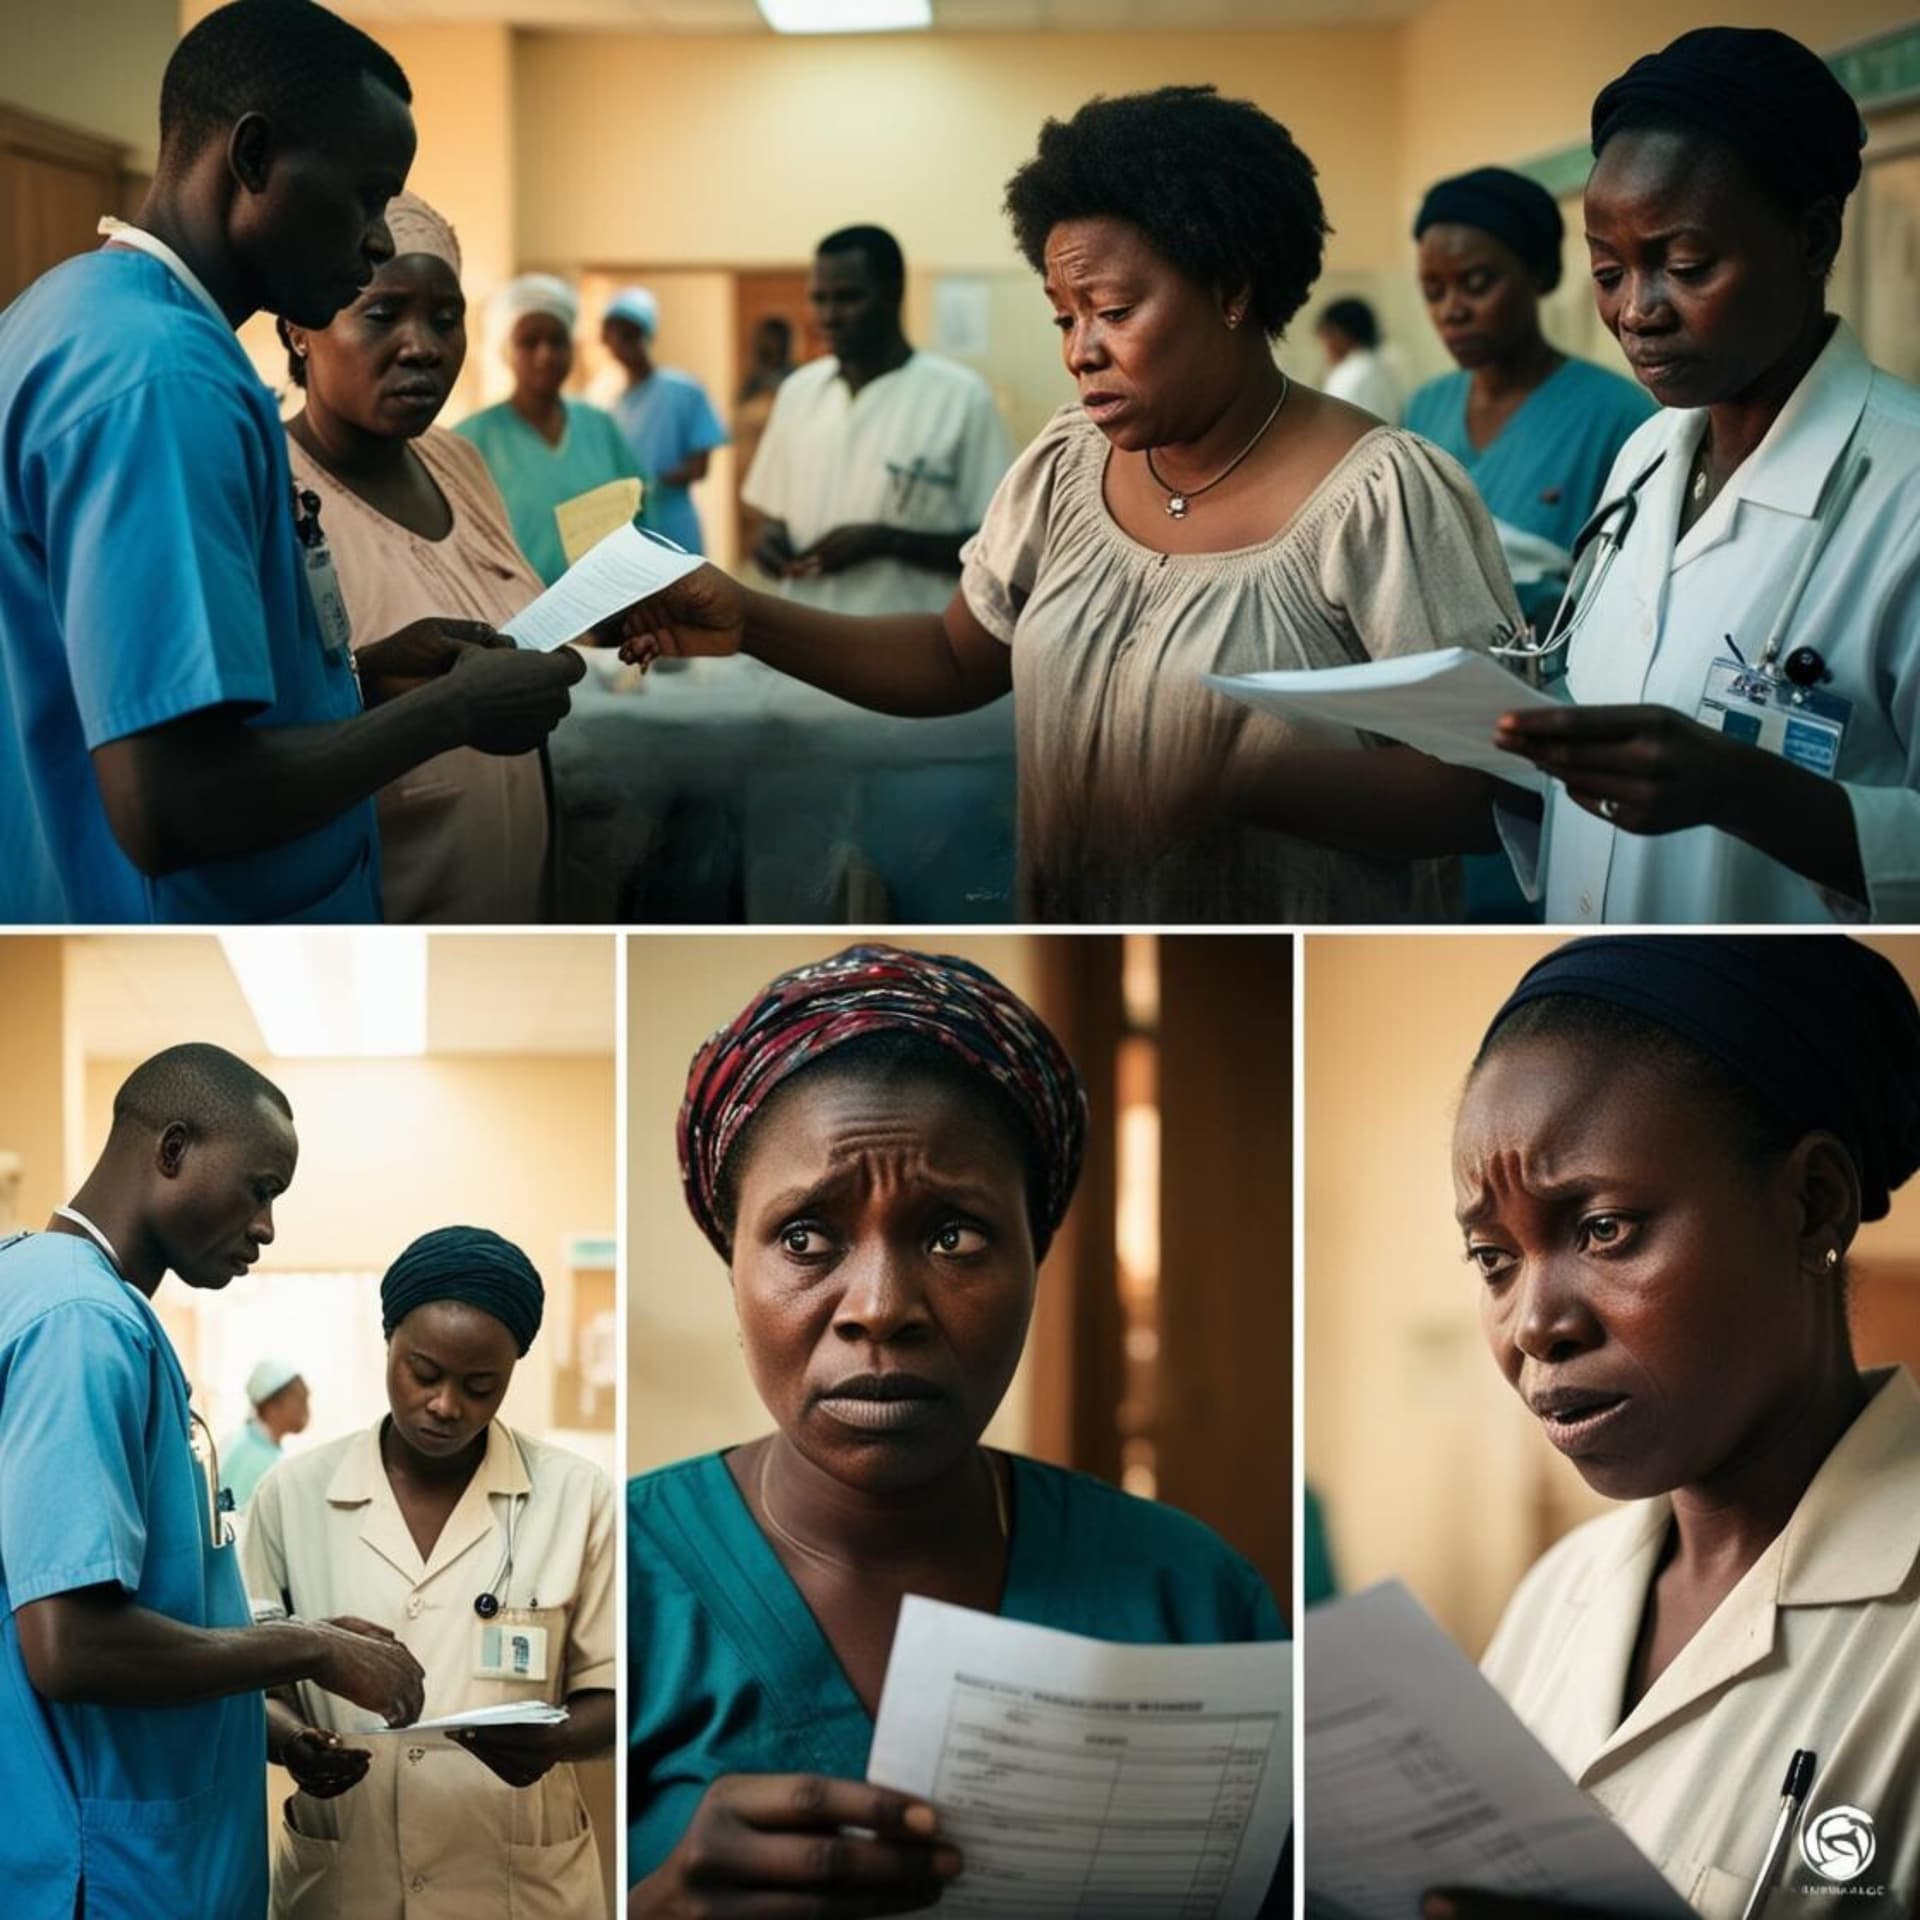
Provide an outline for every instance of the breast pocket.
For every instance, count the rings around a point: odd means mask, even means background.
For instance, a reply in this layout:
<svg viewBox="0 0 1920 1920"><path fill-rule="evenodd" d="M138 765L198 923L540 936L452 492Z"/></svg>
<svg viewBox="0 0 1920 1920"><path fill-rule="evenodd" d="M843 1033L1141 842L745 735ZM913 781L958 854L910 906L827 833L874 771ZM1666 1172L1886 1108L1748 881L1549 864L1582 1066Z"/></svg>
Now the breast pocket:
<svg viewBox="0 0 1920 1920"><path fill-rule="evenodd" d="M493 1620L481 1623L475 1636L472 1677L477 1687L496 1701L539 1699L557 1702L564 1698L566 1660L571 1607L504 1609Z"/></svg>
<svg viewBox="0 0 1920 1920"><path fill-rule="evenodd" d="M956 449L887 463L886 523L924 531L960 530L961 524L959 504L960 466Z"/></svg>

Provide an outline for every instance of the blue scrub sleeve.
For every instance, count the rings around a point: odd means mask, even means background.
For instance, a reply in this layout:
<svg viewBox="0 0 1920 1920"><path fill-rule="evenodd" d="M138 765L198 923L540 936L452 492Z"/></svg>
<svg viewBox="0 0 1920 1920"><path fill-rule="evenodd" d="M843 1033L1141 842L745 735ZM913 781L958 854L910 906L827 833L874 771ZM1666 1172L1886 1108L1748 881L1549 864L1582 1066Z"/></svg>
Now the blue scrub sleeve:
<svg viewBox="0 0 1920 1920"><path fill-rule="evenodd" d="M683 427L685 448L683 458L702 452L710 452L727 444L729 437L704 388L696 383L687 389L686 419Z"/></svg>
<svg viewBox="0 0 1920 1920"><path fill-rule="evenodd" d="M260 574L270 515L291 513L291 500L276 496L277 472L245 394L229 384L175 375L148 380L94 409L41 451L49 584L88 749L203 709L233 703L256 707L272 704L275 690Z"/></svg>
<svg viewBox="0 0 1920 1920"><path fill-rule="evenodd" d="M11 1609L53 1595L108 1583L136 1592L140 1584L148 1542L144 1498L148 1477L147 1428L157 1413L152 1346L144 1335L98 1304L79 1302L53 1307L26 1328L9 1350L0 1390L0 1559Z"/></svg>

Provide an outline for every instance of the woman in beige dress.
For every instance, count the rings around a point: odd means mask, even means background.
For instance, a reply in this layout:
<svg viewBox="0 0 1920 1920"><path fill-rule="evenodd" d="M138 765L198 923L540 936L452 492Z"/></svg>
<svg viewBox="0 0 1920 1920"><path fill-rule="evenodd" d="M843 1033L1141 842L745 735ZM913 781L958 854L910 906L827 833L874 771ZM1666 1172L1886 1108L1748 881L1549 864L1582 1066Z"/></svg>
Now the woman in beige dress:
<svg viewBox="0 0 1920 1920"><path fill-rule="evenodd" d="M1086 922L1371 922L1439 918L1448 871L1415 855L1497 844L1484 792L1403 748L1378 746L1356 763L1354 735L1317 736L1311 753L1293 728L1211 691L1204 674L1341 665L1437 646L1484 646L1519 619L1492 523L1460 467L1416 438L1286 378L1271 345L1304 303L1319 270L1326 227L1311 165L1276 121L1203 87L1092 101L1067 123L1049 122L1007 199L1021 249L1043 278L1080 400L1057 413L1008 474L964 558L961 586L943 615L851 619L797 606L703 568L628 617L627 657L745 649L784 671L877 710L918 716L964 710L1014 690L1019 744L1021 894L1026 918ZM1298 812L1303 779L1327 844L1311 844L1266 823ZM1420 835L1408 846L1406 789L1415 782Z"/></svg>
<svg viewBox="0 0 1920 1920"><path fill-rule="evenodd" d="M450 226L417 196L403 192L387 208L396 253L324 331L280 325L306 406L287 425L294 485L316 495L357 644L433 610L500 626L540 594L542 584L517 548L500 495L475 447L433 425L461 371L467 346L458 243ZM425 762L378 795L384 917L390 922L521 923L542 919L550 831L545 768L540 753L505 757L460 748Z"/></svg>

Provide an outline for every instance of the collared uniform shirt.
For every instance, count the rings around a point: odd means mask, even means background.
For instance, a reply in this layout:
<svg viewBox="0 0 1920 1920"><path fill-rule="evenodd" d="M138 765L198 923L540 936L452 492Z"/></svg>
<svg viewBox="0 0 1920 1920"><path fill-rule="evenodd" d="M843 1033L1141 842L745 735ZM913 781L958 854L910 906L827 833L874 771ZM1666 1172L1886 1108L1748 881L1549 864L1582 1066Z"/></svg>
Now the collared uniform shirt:
<svg viewBox="0 0 1920 1920"><path fill-rule="evenodd" d="M0 1808L0 1911L13 1920L260 1920L267 1902L264 1703L258 1692L160 1708L47 1701L32 1688L14 1616L26 1604L82 1589L116 1585L136 1605L197 1628L247 1627L251 1618L233 1546L216 1534L206 1476L191 1447L189 1387L157 1316L89 1240L46 1232L0 1241Z"/></svg>
<svg viewBox="0 0 1920 1920"><path fill-rule="evenodd" d="M833 356L809 362L792 372L776 391L773 410L742 488L742 498L753 510L786 523L796 552L803 552L829 532L844 525L881 524L920 533L965 534L977 529L1012 458L1012 446L987 384L972 370L936 355L915 350L903 365L851 392ZM849 614L897 614L945 611L960 576L879 558L831 575L781 582L781 591L797 602Z"/></svg>
<svg viewBox="0 0 1920 1920"><path fill-rule="evenodd" d="M424 1719L525 1698L561 1702L574 1692L615 1686L614 1519L611 1489L590 1462L495 1424L482 1462L424 1563L402 1516L379 1454L379 1426L288 1458L262 1481L249 1508L242 1553L249 1593L304 1618L360 1617L393 1631L425 1668ZM530 1789L514 1789L452 1742L401 1733L366 1738L373 1765L363 1782L331 1801L294 1794L274 1852L272 1915L283 1920L602 1920L605 1908L595 1840L571 1764L560 1764ZM538 1626L547 1632L546 1678L542 1681L479 1677L475 1671L482 1627ZM303 1682L297 1709L309 1724L353 1737L373 1720L350 1703ZM485 1624L474 1613L476 1597L496 1590L502 1610ZM517 1503L512 1577L503 1577L509 1509Z"/></svg>
<svg viewBox="0 0 1920 1920"><path fill-rule="evenodd" d="M1676 543L1682 493L1707 418L1703 410L1663 411L1631 438L1615 463L1604 498L1617 499L1660 452L1666 457L1639 493L1637 517L1569 648L1567 690L1582 705L1661 703L1694 717L1713 661L1729 657L1728 634L1748 661L1756 661L1811 540L1821 494L1852 452L1866 452L1872 470L1821 554L1780 652L1814 646L1832 675L1824 690L1853 703L1836 773L1850 803L1868 890L1866 902L1843 901L1731 835L1705 826L1655 837L1628 833L1571 803L1557 783L1550 793L1543 851L1548 923L1650 923L1902 922L1920 919L1920 391L1870 364L1846 321L1842 322L1765 437L1694 526ZM1536 836L1500 816L1523 883L1533 890Z"/></svg>
<svg viewBox="0 0 1920 1920"><path fill-rule="evenodd" d="M293 522L292 482L276 403L205 290L156 241L128 232L126 242L66 262L44 275L0 316L0 866L0 922L126 922L379 921L379 882L373 802L354 804L312 832L260 853L148 877L129 860L112 833L89 756L100 746L214 707L234 707L258 728L322 726L358 715L362 704L349 656L324 644Z"/></svg>
<svg viewBox="0 0 1920 1920"><path fill-rule="evenodd" d="M1704 1920L1737 1920L1767 1850L1789 1761L1799 1748L1818 1755L1807 1817L1850 1806L1873 1821L1875 1856L1852 1883L1831 1882L1808 1866L1796 1839L1760 1913L1868 1920L1920 1911L1920 1389L1903 1369L1869 1374L1874 1396L1822 1465L1784 1529L1623 1721L1626 1676L1672 1512L1664 1496L1576 1528L1527 1574L1484 1657L1484 1672L1569 1775L1598 1800Z"/></svg>

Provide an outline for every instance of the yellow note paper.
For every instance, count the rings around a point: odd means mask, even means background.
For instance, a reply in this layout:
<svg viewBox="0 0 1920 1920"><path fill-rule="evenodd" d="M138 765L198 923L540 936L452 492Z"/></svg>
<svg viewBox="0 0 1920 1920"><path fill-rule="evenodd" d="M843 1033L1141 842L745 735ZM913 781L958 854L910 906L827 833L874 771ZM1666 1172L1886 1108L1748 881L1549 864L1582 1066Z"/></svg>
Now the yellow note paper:
<svg viewBox="0 0 1920 1920"><path fill-rule="evenodd" d="M608 534L633 521L641 506L642 484L637 478L616 479L558 504L554 511L567 563L571 566Z"/></svg>

